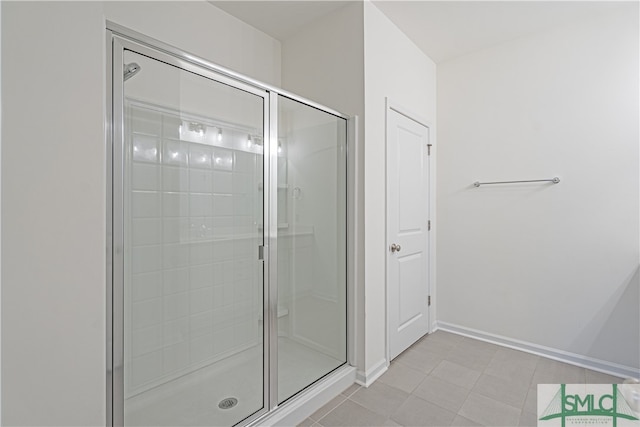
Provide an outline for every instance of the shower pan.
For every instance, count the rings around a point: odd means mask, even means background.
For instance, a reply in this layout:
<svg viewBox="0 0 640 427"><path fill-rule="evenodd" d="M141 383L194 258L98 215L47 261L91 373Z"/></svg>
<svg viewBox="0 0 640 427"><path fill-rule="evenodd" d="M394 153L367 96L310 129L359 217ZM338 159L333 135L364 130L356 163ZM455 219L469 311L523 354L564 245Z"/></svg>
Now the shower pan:
<svg viewBox="0 0 640 427"><path fill-rule="evenodd" d="M251 424L272 413L329 374L347 365L347 140L349 121L344 115L234 73L109 22L109 90L112 96L108 120L109 165L108 262L109 303L107 372L109 425L233 426Z"/></svg>

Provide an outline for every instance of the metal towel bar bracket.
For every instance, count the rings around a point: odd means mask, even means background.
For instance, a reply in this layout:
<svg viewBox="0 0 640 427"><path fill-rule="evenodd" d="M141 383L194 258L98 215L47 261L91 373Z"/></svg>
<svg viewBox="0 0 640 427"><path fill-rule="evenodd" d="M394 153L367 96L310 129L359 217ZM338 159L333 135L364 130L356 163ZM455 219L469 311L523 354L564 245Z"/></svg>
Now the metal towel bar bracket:
<svg viewBox="0 0 640 427"><path fill-rule="evenodd" d="M504 184L521 183L544 182L551 182L554 184L556 184L560 182L560 178L559 177L555 177L551 179L529 180L510 181L488 182L479 182L477 181L472 184L476 187L478 187L482 185L497 184Z"/></svg>

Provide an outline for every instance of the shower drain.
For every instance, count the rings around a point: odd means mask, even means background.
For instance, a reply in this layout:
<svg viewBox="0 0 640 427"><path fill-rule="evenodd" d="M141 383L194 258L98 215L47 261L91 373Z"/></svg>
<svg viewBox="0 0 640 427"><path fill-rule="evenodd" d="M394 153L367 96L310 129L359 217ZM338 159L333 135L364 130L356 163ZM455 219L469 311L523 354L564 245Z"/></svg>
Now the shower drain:
<svg viewBox="0 0 640 427"><path fill-rule="evenodd" d="M219 402L218 407L222 409L229 409L237 405L238 401L237 399L233 397L228 397L230 398L226 398Z"/></svg>

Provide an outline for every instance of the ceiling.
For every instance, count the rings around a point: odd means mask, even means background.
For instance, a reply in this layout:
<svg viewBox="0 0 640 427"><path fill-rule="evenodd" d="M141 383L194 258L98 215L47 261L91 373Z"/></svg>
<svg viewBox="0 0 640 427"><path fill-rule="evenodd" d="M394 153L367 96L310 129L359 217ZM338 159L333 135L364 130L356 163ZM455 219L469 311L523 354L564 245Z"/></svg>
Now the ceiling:
<svg viewBox="0 0 640 427"><path fill-rule="evenodd" d="M638 1L481 1L379 0L373 0L374 4L422 50L437 63L568 22L624 5L634 5L636 15ZM227 1L211 0L212 4L281 41L292 36L311 22L347 5L351 1L307 0L272 1L268 0L254 1L235 0Z"/></svg>
<svg viewBox="0 0 640 427"><path fill-rule="evenodd" d="M403 1L373 0L374 4L422 50L437 63L527 35L596 13L621 6L624 2L606 1Z"/></svg>

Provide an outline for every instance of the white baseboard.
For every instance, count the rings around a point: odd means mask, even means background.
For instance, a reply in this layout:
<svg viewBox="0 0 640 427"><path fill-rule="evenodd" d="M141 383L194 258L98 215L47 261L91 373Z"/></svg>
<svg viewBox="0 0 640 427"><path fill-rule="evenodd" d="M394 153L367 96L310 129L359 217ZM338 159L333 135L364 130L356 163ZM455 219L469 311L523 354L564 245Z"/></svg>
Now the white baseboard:
<svg viewBox="0 0 640 427"><path fill-rule="evenodd" d="M440 330L487 342L525 352L535 354L540 356L589 369L611 375L623 378L627 378L632 377L637 379L640 375L640 369L622 365L569 352L514 339L444 322L437 322L437 326L436 330Z"/></svg>
<svg viewBox="0 0 640 427"><path fill-rule="evenodd" d="M388 368L388 363L386 359L382 359L371 368L365 372L361 371L357 371L356 376L355 382L365 387L368 387L377 379L383 374L385 373Z"/></svg>
<svg viewBox="0 0 640 427"><path fill-rule="evenodd" d="M277 426L296 426L339 394L355 382L356 372L355 367L347 365L332 373L307 390L303 391L297 396L291 399L272 413L256 420L250 426L260 427Z"/></svg>

